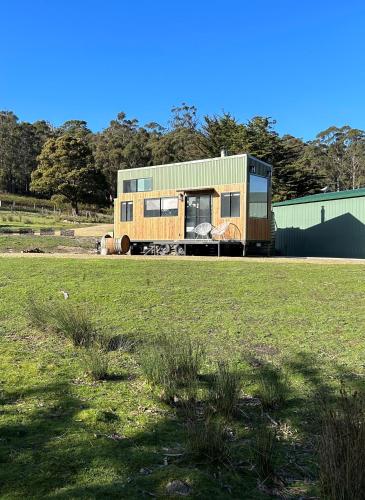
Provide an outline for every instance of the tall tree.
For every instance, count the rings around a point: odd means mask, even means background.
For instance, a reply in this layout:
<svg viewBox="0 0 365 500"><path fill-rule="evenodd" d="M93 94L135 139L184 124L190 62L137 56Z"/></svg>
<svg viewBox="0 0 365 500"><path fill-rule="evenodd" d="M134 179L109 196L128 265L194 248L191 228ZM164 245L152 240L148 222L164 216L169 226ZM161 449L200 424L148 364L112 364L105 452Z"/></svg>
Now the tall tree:
<svg viewBox="0 0 365 500"><path fill-rule="evenodd" d="M69 134L55 138L51 138L46 142L38 159L39 163L38 167L32 174L31 191L49 196L54 195L63 195L71 204L74 209L78 212L78 206L80 202L91 203L105 203L105 193L106 187L105 178L101 172L95 165L91 149L86 139L81 137L75 137Z"/></svg>
<svg viewBox="0 0 365 500"><path fill-rule="evenodd" d="M77 120L69 120L63 123L57 130L57 134L60 135L71 134L69 135L80 137L85 137L92 133L90 129L87 126L87 122L83 120Z"/></svg>
<svg viewBox="0 0 365 500"><path fill-rule="evenodd" d="M127 120L125 113L121 112L116 119L111 121L109 127L94 136L94 153L96 165L104 174L107 180L109 193L110 197L116 197L117 179L117 172L121 169L140 167L149 165L151 161L151 152L148 144L149 140L149 134L147 130L139 127L137 119Z"/></svg>
<svg viewBox="0 0 365 500"><path fill-rule="evenodd" d="M316 160L320 165L326 177L329 187L334 190L353 189L360 186L363 183L365 175L365 150L364 146L365 142L365 132L357 129L353 129L347 125L340 128L333 126L318 134L314 143L317 147L316 152Z"/></svg>
<svg viewBox="0 0 365 500"><path fill-rule="evenodd" d="M152 151L153 164L164 164L176 162L180 162L197 159L201 158L201 152L199 148L199 141L201 137L201 133L198 129L197 111L195 106L190 106L183 102L182 105L177 107L173 107L171 111L172 115L170 120L168 129L160 128L160 133L152 135L150 142L151 151Z"/></svg>
<svg viewBox="0 0 365 500"><path fill-rule="evenodd" d="M12 193L17 192L16 173L19 160L20 137L18 125L18 119L14 113L7 111L1 111L0 114L0 189Z"/></svg>

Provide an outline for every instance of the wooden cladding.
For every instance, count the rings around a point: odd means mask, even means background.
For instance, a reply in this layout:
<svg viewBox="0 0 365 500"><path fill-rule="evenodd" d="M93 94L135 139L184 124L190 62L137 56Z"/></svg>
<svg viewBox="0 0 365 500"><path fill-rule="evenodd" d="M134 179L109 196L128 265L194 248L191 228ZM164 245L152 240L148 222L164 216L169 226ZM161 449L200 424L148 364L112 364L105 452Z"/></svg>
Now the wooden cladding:
<svg viewBox="0 0 365 500"><path fill-rule="evenodd" d="M121 193L115 201L114 220L114 232L116 238L127 234L132 241L142 241L165 240L172 241L185 239L185 203L186 195L192 195L199 194L198 189L193 192L172 189L158 191ZM246 219L247 215L246 184L241 183L214 185L209 193L212 197L211 212L211 222L214 227L224 223L229 223L229 227L225 235L226 239L245 241L248 239ZM145 217L145 199L177 198L177 215L167 215L160 217ZM221 193L239 193L239 210L233 212L241 214L237 217L221 217ZM133 220L121 222L121 202L129 201L133 203ZM270 220L259 220L258 233L266 235L265 223L269 237L259 239L270 240ZM202 190L202 194L208 194L206 190Z"/></svg>

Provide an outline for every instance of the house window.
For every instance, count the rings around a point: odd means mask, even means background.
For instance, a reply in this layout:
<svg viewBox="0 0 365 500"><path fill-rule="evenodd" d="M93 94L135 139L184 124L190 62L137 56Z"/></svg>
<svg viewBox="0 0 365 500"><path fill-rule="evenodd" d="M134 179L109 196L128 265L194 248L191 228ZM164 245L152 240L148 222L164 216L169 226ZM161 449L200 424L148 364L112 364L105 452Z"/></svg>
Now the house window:
<svg viewBox="0 0 365 500"><path fill-rule="evenodd" d="M133 202L129 201L125 202L121 202L121 221L123 222L132 221L133 219Z"/></svg>
<svg viewBox="0 0 365 500"><path fill-rule="evenodd" d="M178 215L178 197L167 197L165 198L153 198L144 200L144 217L155 217L174 216Z"/></svg>
<svg viewBox="0 0 365 500"><path fill-rule="evenodd" d="M144 216L147 217L159 217L160 215L160 198L155 198L157 199L150 198L152 199L145 199L144 202Z"/></svg>
<svg viewBox="0 0 365 500"><path fill-rule="evenodd" d="M249 217L254 218L268 218L268 189L269 183L268 178L259 176L258 175L250 174L249 179Z"/></svg>
<svg viewBox="0 0 365 500"><path fill-rule="evenodd" d="M178 214L178 199L177 197L173 197L169 198L167 197L165 198L161 198L161 216L177 216Z"/></svg>
<svg viewBox="0 0 365 500"><path fill-rule="evenodd" d="M137 179L125 180L123 182L123 191L124 193L135 192L142 192L151 191L152 189L152 178L139 178L141 179Z"/></svg>
<svg viewBox="0 0 365 500"><path fill-rule="evenodd" d="M233 192L231 193L221 193L221 218L232 217L240 217L240 192Z"/></svg>

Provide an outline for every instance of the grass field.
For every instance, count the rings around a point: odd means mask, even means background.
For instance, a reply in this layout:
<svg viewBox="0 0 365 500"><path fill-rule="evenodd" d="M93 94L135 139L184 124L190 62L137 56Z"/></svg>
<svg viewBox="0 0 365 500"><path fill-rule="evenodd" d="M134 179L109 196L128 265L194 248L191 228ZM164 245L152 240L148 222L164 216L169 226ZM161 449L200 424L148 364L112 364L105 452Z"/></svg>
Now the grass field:
<svg viewBox="0 0 365 500"><path fill-rule="evenodd" d="M92 226L93 224L108 223L112 220L110 216L101 215L97 215L90 219L90 218L78 216L72 216L65 214L45 214L30 212L22 212L2 210L0 212L0 234L5 231L11 230L16 231L22 228L30 228L37 232L42 228L50 227L56 230L80 228L87 226Z"/></svg>
<svg viewBox="0 0 365 500"><path fill-rule="evenodd" d="M186 481L192 488L191 498L269 498L264 490L257 489L257 475L251 459L253 431L258 414L252 403L257 391L257 369L264 362L274 363L286 372L289 397L287 405L269 412L277 427L276 469L286 480L285 490L288 499L316 495L317 468L315 456L316 394L318 390L336 388L341 380L352 387L363 386L365 319L364 307L365 267L360 265L261 263L240 260L236 262L108 259L26 259L3 257L0 262L0 495L2 499L25 498L84 499L166 497L166 483L177 478ZM143 378L138 362L138 352L142 343L161 333L177 336L190 335L204 344L206 352L201 384L213 372L215 360L229 359L243 375L243 388L240 415L229 422L231 455L230 465L192 459L186 448L185 428L178 410L160 401L157 393ZM83 304L98 324L136 340L136 350L128 353L117 351L109 353L113 376L103 382L93 382L84 375L79 350L60 337L31 328L24 310L28 294L50 301L63 300L60 290L70 292L69 303Z"/></svg>
<svg viewBox="0 0 365 500"><path fill-rule="evenodd" d="M45 252L60 253L72 252L83 253L95 250L95 238L87 237L81 237L73 238L69 237L53 236L25 235L0 235L0 253L21 252L37 248Z"/></svg>

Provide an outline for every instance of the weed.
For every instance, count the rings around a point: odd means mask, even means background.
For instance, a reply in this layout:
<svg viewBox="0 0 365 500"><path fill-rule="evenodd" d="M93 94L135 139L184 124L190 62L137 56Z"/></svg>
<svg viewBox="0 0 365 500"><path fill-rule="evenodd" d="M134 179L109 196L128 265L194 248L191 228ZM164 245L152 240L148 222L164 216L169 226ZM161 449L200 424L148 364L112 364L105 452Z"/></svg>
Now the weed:
<svg viewBox="0 0 365 500"><path fill-rule="evenodd" d="M350 394L343 388L336 404L332 404L326 398L323 402L322 425L318 449L320 469L320 486L323 497L333 500L359 500L364 498L365 486L365 395L357 393Z"/></svg>
<svg viewBox="0 0 365 500"><path fill-rule="evenodd" d="M233 415L237 408L241 387L241 378L238 373L230 368L227 362L218 362L217 372L213 375L213 379L209 394L209 399L210 403L216 411L227 417Z"/></svg>

